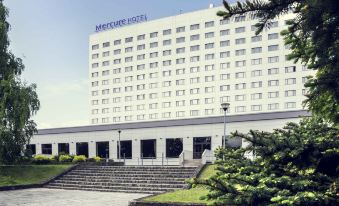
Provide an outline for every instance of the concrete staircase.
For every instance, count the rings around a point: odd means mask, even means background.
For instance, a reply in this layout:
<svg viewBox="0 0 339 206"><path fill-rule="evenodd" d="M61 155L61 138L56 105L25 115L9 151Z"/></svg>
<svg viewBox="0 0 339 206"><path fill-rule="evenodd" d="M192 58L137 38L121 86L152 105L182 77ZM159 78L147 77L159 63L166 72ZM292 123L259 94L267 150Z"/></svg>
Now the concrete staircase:
<svg viewBox="0 0 339 206"><path fill-rule="evenodd" d="M137 193L156 194L183 188L186 184L185 179L190 178L194 173L197 167L156 166L88 166L79 166L61 177L46 185L45 187L59 189L82 190L96 191L115 192Z"/></svg>

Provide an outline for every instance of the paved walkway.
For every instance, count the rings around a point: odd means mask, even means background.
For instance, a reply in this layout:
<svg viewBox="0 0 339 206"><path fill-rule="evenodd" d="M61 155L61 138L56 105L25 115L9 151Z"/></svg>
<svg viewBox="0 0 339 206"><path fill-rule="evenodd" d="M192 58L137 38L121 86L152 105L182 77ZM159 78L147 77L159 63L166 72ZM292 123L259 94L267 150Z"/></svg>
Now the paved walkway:
<svg viewBox="0 0 339 206"><path fill-rule="evenodd" d="M121 193L99 192L85 191L52 189L40 188L34 189L16 190L8 191L4 191L0 192L0 206L64 206L62 205L69 206L128 206L128 202L131 200L143 197L148 196L147 194L139 194Z"/></svg>

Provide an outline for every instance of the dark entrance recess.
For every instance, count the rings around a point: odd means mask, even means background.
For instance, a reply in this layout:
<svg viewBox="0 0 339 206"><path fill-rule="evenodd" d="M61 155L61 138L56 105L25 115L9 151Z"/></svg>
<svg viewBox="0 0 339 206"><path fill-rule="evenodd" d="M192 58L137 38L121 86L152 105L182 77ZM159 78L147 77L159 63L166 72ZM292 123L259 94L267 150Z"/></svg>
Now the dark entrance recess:
<svg viewBox="0 0 339 206"><path fill-rule="evenodd" d="M202 156L202 154L206 148L207 149L210 150L211 148L211 137L194 137L193 140L193 159L200 159Z"/></svg>
<svg viewBox="0 0 339 206"><path fill-rule="evenodd" d="M43 144L41 145L42 153L43 154L48 154L48 155L52 154L52 144Z"/></svg>
<svg viewBox="0 0 339 206"><path fill-rule="evenodd" d="M58 152L59 156L61 154L69 154L69 144L67 143L59 143L58 146Z"/></svg>
<svg viewBox="0 0 339 206"><path fill-rule="evenodd" d="M101 158L109 158L109 142L96 142L96 156L97 156Z"/></svg>
<svg viewBox="0 0 339 206"><path fill-rule="evenodd" d="M183 139L181 138L169 138L171 139L166 139L166 157L169 158L178 158L181 153L182 153L183 149Z"/></svg>
<svg viewBox="0 0 339 206"><path fill-rule="evenodd" d="M84 156L88 157L88 143L86 142L79 142L77 143L76 144L76 154L79 155L86 155Z"/></svg>
<svg viewBox="0 0 339 206"><path fill-rule="evenodd" d="M141 140L141 158L146 159L155 159L156 157L156 141L155 139L152 139L148 140Z"/></svg>
<svg viewBox="0 0 339 206"><path fill-rule="evenodd" d="M36 145L34 144L28 144L30 145L26 145L26 154L30 155L29 156L37 154L36 153Z"/></svg>
<svg viewBox="0 0 339 206"><path fill-rule="evenodd" d="M120 141L121 148L120 153L121 160L122 159L132 159L132 140L127 140L123 141ZM117 146L118 148L119 146L119 141ZM117 149L117 153L119 150L120 149Z"/></svg>

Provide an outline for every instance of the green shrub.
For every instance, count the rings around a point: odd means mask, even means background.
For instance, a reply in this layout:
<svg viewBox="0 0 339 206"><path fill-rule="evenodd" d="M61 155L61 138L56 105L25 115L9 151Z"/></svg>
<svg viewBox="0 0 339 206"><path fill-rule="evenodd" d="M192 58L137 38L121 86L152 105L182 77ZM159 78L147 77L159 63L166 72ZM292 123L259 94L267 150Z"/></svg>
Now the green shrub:
<svg viewBox="0 0 339 206"><path fill-rule="evenodd" d="M73 160L72 161L73 163L86 162L86 156L84 155L80 155L78 156L74 156Z"/></svg>
<svg viewBox="0 0 339 206"><path fill-rule="evenodd" d="M34 155L33 162L33 163L38 164L46 164L51 163L52 160L50 160L52 159L44 155L36 155L35 157Z"/></svg>
<svg viewBox="0 0 339 206"><path fill-rule="evenodd" d="M61 155L59 157L59 162L65 163L66 162L72 162L73 158L72 156L65 154Z"/></svg>
<svg viewBox="0 0 339 206"><path fill-rule="evenodd" d="M101 158L97 156L96 157L90 158L87 159L88 162L94 162L98 163L102 161L102 158Z"/></svg>

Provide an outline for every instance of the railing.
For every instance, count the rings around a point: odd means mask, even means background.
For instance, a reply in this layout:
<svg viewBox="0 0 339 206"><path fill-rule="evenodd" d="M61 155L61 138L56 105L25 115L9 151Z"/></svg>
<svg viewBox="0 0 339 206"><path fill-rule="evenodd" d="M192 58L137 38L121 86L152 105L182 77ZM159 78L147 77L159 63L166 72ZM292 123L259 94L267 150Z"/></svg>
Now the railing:
<svg viewBox="0 0 339 206"><path fill-rule="evenodd" d="M184 150L179 156L179 165L184 166L185 162L185 160L192 160L193 158L193 152L191 151Z"/></svg>
<svg viewBox="0 0 339 206"><path fill-rule="evenodd" d="M202 155L201 160L202 162L200 163L204 164L209 163L213 163L216 159L215 154L214 156L213 151L206 149L205 149Z"/></svg>
<svg viewBox="0 0 339 206"><path fill-rule="evenodd" d="M158 166L162 166L173 165L178 166L179 164L179 158L171 158L165 157L164 153L157 153L156 157L144 157L142 153L141 156L142 157L132 158L125 158L125 156L123 154L122 157L124 159L114 159L114 161L120 162L124 162L125 165L129 165L148 166L153 166L151 165Z"/></svg>

